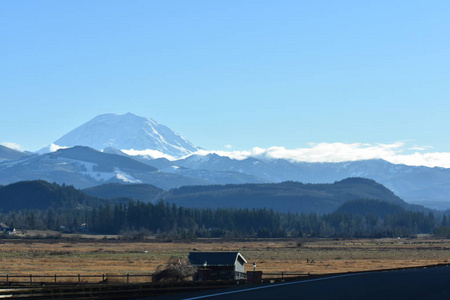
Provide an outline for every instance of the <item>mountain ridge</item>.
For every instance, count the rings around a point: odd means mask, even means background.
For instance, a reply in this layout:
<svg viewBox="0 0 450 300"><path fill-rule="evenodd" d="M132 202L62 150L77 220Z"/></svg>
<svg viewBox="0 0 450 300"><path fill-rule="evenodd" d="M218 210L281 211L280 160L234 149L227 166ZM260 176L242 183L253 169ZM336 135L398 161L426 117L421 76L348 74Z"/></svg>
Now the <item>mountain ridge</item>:
<svg viewBox="0 0 450 300"><path fill-rule="evenodd" d="M86 188L108 183L134 183L151 184L165 190L186 185L192 185L260 183L278 183L286 181L296 181L308 183L330 183L350 177L365 177L381 183L410 203L425 204L432 208L445 209L450 208L450 169L393 164L384 160L378 159L331 163L326 162L318 163L298 162L281 159L274 159L250 157L239 160L213 153L205 155L200 155L197 147L167 127L151 119L129 113L124 115L114 114L104 114L96 117L71 131L54 142L68 148L49 153L33 154L18 151L0 146L0 185L19 181L41 179L46 181L70 184L80 188ZM135 150L129 152L130 146Z"/></svg>
<svg viewBox="0 0 450 300"><path fill-rule="evenodd" d="M51 182L71 184L79 188L87 188L110 182L152 184L165 190L188 185L259 183L281 182L290 180L308 183L330 183L350 177L363 177L375 180L392 190L403 199L410 203L425 204L430 208L445 209L449 207L450 190L447 185L450 180L450 169L419 167L392 164L383 160L373 160L337 163L299 163L282 160L259 160L255 158L236 160L215 154L204 156L192 155L188 157L172 161L162 158L150 160L139 156L130 156L117 149L109 148L102 152L83 146L77 146L73 148L63 149L51 153L20 156L20 159L0 161L0 184L8 184L16 181L41 179Z"/></svg>
<svg viewBox="0 0 450 300"><path fill-rule="evenodd" d="M30 153L22 152L18 150L12 149L8 147L1 145L0 146L0 161L7 160L15 160L28 156L33 155Z"/></svg>

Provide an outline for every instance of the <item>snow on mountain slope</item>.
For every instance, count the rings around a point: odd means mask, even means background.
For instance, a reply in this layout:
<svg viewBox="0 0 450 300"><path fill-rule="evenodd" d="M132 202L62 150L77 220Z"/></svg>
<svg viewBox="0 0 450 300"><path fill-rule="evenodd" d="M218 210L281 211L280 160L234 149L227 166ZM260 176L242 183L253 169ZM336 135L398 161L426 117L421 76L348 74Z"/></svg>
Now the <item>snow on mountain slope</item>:
<svg viewBox="0 0 450 300"><path fill-rule="evenodd" d="M207 184L207 180L186 177L181 175L160 172L155 168L126 156L105 153L86 147L77 146L72 148L65 149L61 149L55 152L31 156L18 160L0 162L0 185L9 184L15 182L29 180L44 180L50 182L62 183L73 185L77 188L85 188L107 183L145 183L152 184L163 189L167 189L187 185L196 185Z"/></svg>
<svg viewBox="0 0 450 300"><path fill-rule="evenodd" d="M128 151L133 150L138 153L143 154L147 151L154 156L160 155L160 157L169 156L177 158L188 155L198 150L198 148L166 126L159 124L155 121L149 118L141 117L131 113L122 115L114 114L106 114L98 116L77 128L73 130L53 143L60 147L88 146L88 147L99 150L109 147Z"/></svg>

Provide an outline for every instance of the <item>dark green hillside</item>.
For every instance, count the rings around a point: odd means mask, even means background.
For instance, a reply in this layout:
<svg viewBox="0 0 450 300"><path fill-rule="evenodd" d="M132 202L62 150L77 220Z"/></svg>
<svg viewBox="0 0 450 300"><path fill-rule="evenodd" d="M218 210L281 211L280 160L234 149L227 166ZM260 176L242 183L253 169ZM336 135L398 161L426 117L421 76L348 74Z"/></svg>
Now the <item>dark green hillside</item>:
<svg viewBox="0 0 450 300"><path fill-rule="evenodd" d="M442 217L437 221L432 213L408 211L393 203L389 192L383 193L384 187L370 181L353 179L329 185L308 185L292 182L268 185L248 185L213 186L205 187L204 196L198 187L181 188L175 191L181 202L188 206L195 197L208 199L202 205L222 203L222 206L254 205L263 204L268 206L256 209L208 209L186 208L159 201L155 203L147 203L125 199L104 200L89 196L71 186L53 184L43 181L34 181L20 182L0 188L0 220L11 226L24 229L44 229L61 230L61 226L72 232L87 231L102 234L118 234L122 232L130 233L131 238L139 237L142 231L147 231L160 238L225 237L265 238L298 237L385 237L412 236L418 233L432 233L438 224L437 232L443 235L448 231L448 222ZM344 197L355 197L363 193L362 188L370 191L371 187L390 202L375 200L356 200L345 202ZM324 214L310 213L295 213L299 208L314 209L318 211L333 210L334 205L340 208L336 211ZM283 213L272 210L270 206L283 210L289 213ZM111 185L119 191L128 186ZM108 190L111 186L101 187Z"/></svg>
<svg viewBox="0 0 450 300"><path fill-rule="evenodd" d="M149 202L154 200L160 194L164 191L152 185L146 184L129 184L109 183L90 188L84 189L83 192L91 196L105 199L124 198L129 198L140 201L145 202Z"/></svg>
<svg viewBox="0 0 450 300"><path fill-rule="evenodd" d="M266 208L282 212L306 212L327 213L331 212L347 201L359 199L374 199L399 205L406 208L408 205L384 186L372 180L360 178L350 178L331 184L305 184L291 181L275 184L251 184L196 186L187 186L171 190L165 194L164 200L181 206L203 208Z"/></svg>
<svg viewBox="0 0 450 300"><path fill-rule="evenodd" d="M375 181L370 179L354 177L355 178L350 178L344 179L333 184L333 189L341 191L345 195L352 195L359 196L358 199L377 199L401 205L405 205L405 202L397 196L390 190L385 187L384 185L380 184ZM368 197L369 194L372 197Z"/></svg>
<svg viewBox="0 0 450 300"><path fill-rule="evenodd" d="M36 209L43 210L51 208L56 209L76 208L82 206L88 206L100 204L102 201L94 198L83 193L71 186L61 186L55 183L50 183L40 180L35 181L26 181L14 183L6 186L0 187L0 210L4 212L13 210L32 209Z"/></svg>
<svg viewBox="0 0 450 300"><path fill-rule="evenodd" d="M375 200L360 199L346 202L339 207L335 212L342 213L346 213L359 215L364 216L371 215L376 216L382 218L387 215L392 214L397 214L405 211L405 209L398 205L391 203Z"/></svg>

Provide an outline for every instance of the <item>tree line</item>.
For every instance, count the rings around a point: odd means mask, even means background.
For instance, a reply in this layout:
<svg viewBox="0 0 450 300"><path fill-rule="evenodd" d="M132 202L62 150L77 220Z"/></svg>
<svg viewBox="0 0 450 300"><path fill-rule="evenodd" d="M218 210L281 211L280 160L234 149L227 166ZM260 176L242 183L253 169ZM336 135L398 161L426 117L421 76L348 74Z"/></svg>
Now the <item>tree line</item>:
<svg viewBox="0 0 450 300"><path fill-rule="evenodd" d="M142 235L154 235L158 237L185 238L280 238L289 237L293 238L310 237L401 237L412 236L419 233L434 233L441 236L450 236L449 222L446 215L441 219L437 219L432 212L427 213L400 209L390 209L382 215L378 210L376 214L350 212L340 209L330 214L302 213L282 213L269 209L208 209L186 208L160 201L154 204L130 200L127 204L102 204L95 207L82 207L75 209L55 209L51 208L44 210L30 209L0 213L1 222L20 229L36 229L67 230L71 232L87 231L98 234L119 234L135 237ZM368 206L373 210L377 200L365 200ZM361 200L356 204L361 206Z"/></svg>

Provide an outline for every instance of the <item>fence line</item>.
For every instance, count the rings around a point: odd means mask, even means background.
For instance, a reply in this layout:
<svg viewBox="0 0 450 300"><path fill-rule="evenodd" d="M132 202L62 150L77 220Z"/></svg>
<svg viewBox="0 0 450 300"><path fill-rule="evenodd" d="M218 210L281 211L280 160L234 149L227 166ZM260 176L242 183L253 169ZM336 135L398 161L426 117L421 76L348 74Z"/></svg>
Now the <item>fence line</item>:
<svg viewBox="0 0 450 300"><path fill-rule="evenodd" d="M34 274L26 275L11 275L7 274L5 275L0 275L0 282L7 283L29 283L52 282L57 283L68 282L62 279L75 279L78 283L82 283L82 279L93 279L98 278L98 282L105 282L109 279L118 278L127 283L130 283L130 279L137 278L148 278L151 283L154 274L135 274L113 275L109 274L93 275L84 275L80 274L74 275L32 275ZM24 279L22 280L13 280L15 279ZM45 280L38 280L43 279Z"/></svg>
<svg viewBox="0 0 450 300"><path fill-rule="evenodd" d="M311 274L309 273L303 273L285 272L283 271L281 272L263 273L263 277L268 277L272 276L281 277L281 278L293 276L293 277L300 276L307 276Z"/></svg>
<svg viewBox="0 0 450 300"><path fill-rule="evenodd" d="M109 280L116 279L123 283L131 283L139 278L144 279L149 279L143 282L153 282L153 274L129 274L115 275L109 274L87 275L78 274L74 275L35 275L31 274L27 275L13 275L7 274L5 275L0 275L0 283L27 283L31 284L36 283L61 283L72 282L82 283L82 281L87 282L101 282L105 283ZM308 273L278 272L264 273L262 274L264 278L269 279L306 276L311 275ZM240 279L246 279L246 273L235 272L235 275L238 274Z"/></svg>

